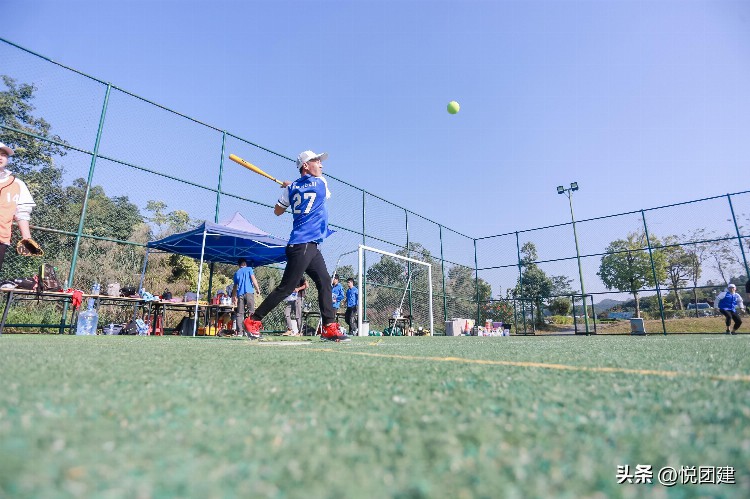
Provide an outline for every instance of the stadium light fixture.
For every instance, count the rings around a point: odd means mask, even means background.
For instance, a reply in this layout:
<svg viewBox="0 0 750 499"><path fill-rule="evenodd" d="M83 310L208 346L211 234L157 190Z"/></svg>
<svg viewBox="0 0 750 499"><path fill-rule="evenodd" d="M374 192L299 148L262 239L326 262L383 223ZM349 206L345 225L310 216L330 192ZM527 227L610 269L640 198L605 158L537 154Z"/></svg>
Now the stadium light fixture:
<svg viewBox="0 0 750 499"><path fill-rule="evenodd" d="M567 189L562 186L557 186L557 194L566 194L569 200L570 211L574 236L577 259L581 289L583 307L583 311L586 333L588 336L589 332L589 325L584 282L580 258L580 254L577 236L576 225L572 203L572 192L579 189L577 182L572 182L569 189Z"/></svg>

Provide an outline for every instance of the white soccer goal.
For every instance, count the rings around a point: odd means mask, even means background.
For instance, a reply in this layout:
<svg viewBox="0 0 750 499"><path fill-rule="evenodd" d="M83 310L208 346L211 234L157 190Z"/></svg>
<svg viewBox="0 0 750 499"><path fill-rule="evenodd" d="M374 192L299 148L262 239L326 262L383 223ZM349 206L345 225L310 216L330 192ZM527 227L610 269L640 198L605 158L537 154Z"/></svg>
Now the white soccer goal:
<svg viewBox="0 0 750 499"><path fill-rule="evenodd" d="M367 321L371 330L376 329L382 331L386 328L400 327L404 335L407 324L414 328L427 327L434 335L432 283L432 267L430 263L363 245L360 245L358 251L358 283L360 295L358 310L358 331L363 332L362 324Z"/></svg>

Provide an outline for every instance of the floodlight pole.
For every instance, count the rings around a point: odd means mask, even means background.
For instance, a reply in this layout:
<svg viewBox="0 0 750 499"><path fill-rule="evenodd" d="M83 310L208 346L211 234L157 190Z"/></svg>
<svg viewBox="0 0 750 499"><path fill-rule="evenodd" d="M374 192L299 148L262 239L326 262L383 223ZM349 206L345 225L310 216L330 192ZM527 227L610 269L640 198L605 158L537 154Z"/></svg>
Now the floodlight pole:
<svg viewBox="0 0 750 499"><path fill-rule="evenodd" d="M581 289L584 319L586 334L590 334L585 290L578 241L577 237L576 224L574 216L572 201L572 191L579 189L577 183L571 183L571 187L566 189L561 186L556 187L558 194L566 194L569 200L570 211L574 236L579 275Z"/></svg>

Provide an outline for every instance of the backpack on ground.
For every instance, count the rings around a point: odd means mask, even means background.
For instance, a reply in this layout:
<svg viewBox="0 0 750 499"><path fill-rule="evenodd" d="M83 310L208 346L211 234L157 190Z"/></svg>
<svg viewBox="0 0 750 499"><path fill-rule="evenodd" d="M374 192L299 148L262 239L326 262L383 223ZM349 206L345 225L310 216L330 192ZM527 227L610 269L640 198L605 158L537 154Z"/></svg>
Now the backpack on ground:
<svg viewBox="0 0 750 499"><path fill-rule="evenodd" d="M133 319L133 321L128 322L122 329L119 334L122 335L137 335L138 333L138 328L136 323Z"/></svg>

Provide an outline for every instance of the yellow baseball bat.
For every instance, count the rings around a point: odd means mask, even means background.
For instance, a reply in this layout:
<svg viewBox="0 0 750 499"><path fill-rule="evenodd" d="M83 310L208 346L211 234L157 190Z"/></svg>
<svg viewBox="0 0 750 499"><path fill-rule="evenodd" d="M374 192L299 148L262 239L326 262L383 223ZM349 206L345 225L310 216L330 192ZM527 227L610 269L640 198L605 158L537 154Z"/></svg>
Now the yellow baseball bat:
<svg viewBox="0 0 750 499"><path fill-rule="evenodd" d="M283 182L277 179L258 167L237 156L233 154L229 154L229 159L260 175L272 180L278 184L283 185Z"/></svg>

